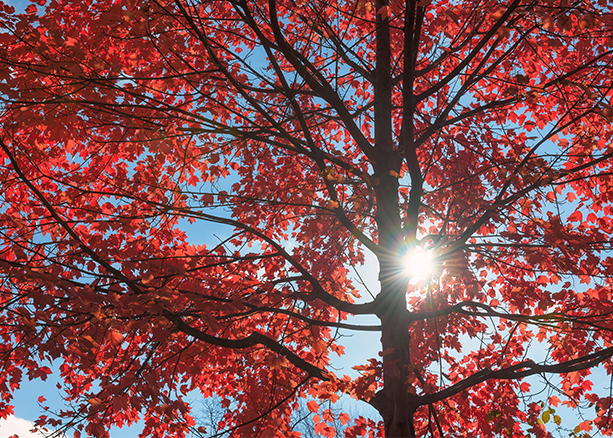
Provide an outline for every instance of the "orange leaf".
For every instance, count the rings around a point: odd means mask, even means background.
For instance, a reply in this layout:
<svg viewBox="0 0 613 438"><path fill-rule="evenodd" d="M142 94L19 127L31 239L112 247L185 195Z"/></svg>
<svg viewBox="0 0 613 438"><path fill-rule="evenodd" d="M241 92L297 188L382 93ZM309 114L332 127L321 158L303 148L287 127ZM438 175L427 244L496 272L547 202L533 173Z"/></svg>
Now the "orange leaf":
<svg viewBox="0 0 613 438"><path fill-rule="evenodd" d="M312 400L307 403L307 407L311 413L315 413L318 412L319 407L316 401Z"/></svg>
<svg viewBox="0 0 613 438"><path fill-rule="evenodd" d="M380 14L383 20L390 17L391 16L390 11L390 7L386 5L387 6L382 6L377 12L377 14Z"/></svg>
<svg viewBox="0 0 613 438"><path fill-rule="evenodd" d="M555 396L551 396L549 399L549 404L552 406L556 407L559 405L560 401L560 399L559 398Z"/></svg>
<svg viewBox="0 0 613 438"><path fill-rule="evenodd" d="M110 342L112 346L118 346L123 342L124 338L122 334L115 330L110 330L107 334L107 338Z"/></svg>

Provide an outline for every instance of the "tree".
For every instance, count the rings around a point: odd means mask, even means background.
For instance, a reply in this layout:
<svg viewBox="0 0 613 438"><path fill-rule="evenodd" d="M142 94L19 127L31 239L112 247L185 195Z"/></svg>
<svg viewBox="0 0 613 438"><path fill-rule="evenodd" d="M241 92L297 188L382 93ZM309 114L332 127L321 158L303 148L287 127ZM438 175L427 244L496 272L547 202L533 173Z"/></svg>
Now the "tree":
<svg viewBox="0 0 613 438"><path fill-rule="evenodd" d="M84 2L38 0L18 15L6 4L0 14L2 126L0 137L0 188L1 416L10 413L11 394L24 376L46 379L49 360L58 362L67 404L58 417L41 417L39 422L104 437L109 425L130 423L143 414L146 435L181 436L194 424L184 395L193 391L221 397L226 412L222 427L242 436L292 436L290 416L302 396L320 403L346 393L373 405L383 422L358 418L346 433L398 436L549 436L545 425L559 402L578 409L586 401L598 409L574 431L613 434L611 396L593 387L592 370L611 375L613 190L612 115L613 4L605 0L322 1L282 0L127 0ZM342 353L337 330L381 331L381 357L356 366L360 379L338 376L327 368L330 353ZM368 252L378 260L380 289L371 298L360 297L355 284ZM188 222L201 233L220 234L220 243L192 244L185 230ZM375 315L381 324L366 326L347 321L348 315ZM532 393L528 376L541 376L545 383L542 393ZM407 271L404 261L429 260L433 267ZM319 417L321 433L327 433L325 418Z"/></svg>

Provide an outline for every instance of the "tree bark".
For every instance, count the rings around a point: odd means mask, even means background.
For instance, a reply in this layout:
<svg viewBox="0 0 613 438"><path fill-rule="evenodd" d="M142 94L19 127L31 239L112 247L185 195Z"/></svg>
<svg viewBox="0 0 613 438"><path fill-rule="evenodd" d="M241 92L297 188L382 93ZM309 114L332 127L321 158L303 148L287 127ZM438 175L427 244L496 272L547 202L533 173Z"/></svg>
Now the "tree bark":
<svg viewBox="0 0 613 438"><path fill-rule="evenodd" d="M370 402L379 412L384 419L386 437L415 437L413 418L415 407L412 403L408 379L410 375L410 360L409 315L406 302L406 294L409 278L403 274L400 258L406 241L401 218L398 198L399 188L398 175L401 169L403 158L393 138L392 118L394 107L392 100L393 81L391 67L391 45L389 15L377 13L376 42L376 63L373 79L374 98L375 142L376 159L373 165L377 182L373 183L377 207L376 218L378 233L378 245L382 251L378 254L380 291L375 301L376 313L381 320L383 357L383 388ZM375 3L377 12L389 5L387 0L379 0Z"/></svg>
<svg viewBox="0 0 613 438"><path fill-rule="evenodd" d="M405 292L392 285L388 285L392 290L388 298L389 305L381 309L382 333L383 363L383 377L384 385L381 406L376 406L384 420L386 437L414 437L413 415L414 411L409 395L409 387L408 380L410 373L408 365L410 361L410 353L409 349L410 341L406 308Z"/></svg>
<svg viewBox="0 0 613 438"><path fill-rule="evenodd" d="M414 437L413 415L415 408L411 401L408 380L410 376L410 359L409 313L407 309L406 294L409 278L404 274L401 260L402 248L405 244L399 212L398 199L398 180L390 175L384 175L375 190L378 204L377 219L379 230L379 244L386 250L379 257L381 290L376 300L376 312L381 321L383 358L383 377L384 387L371 403L380 413L384 420L386 437Z"/></svg>

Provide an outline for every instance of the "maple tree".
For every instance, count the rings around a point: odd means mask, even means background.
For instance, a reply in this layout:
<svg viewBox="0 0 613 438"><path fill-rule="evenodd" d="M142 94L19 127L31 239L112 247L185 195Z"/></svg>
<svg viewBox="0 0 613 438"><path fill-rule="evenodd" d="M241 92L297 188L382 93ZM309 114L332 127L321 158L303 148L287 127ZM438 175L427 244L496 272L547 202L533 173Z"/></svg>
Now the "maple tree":
<svg viewBox="0 0 613 438"><path fill-rule="evenodd" d="M237 436L299 436L288 421L300 398L308 398L317 433L334 437L333 420L347 425L346 436L550 436L549 425L561 423L553 409L562 403L577 410L586 401L597 409L572 432L613 434L612 397L592 380L592 371L612 375L612 296L613 170L612 121L613 3L606 0L431 0L266 0L105 0L86 2L37 0L20 13L0 2L0 118L0 335L0 418L11 414L11 395L24 377L46 379L53 360L59 367L66 405L56 416L42 416L36 423L105 437L109 427L145 419L144 436L182 436L195 429L186 395L219 396L225 413L219 427ZM330 353L342 354L337 330L381 332L381 356L357 365L358 379L337 375L330 369ZM337 416L322 406L346 393L375 407L383 420ZM377 257L380 289L361 298L356 286L367 252ZM375 315L381 323L365 326L347 319L351 315ZM193 243L195 228L202 235L222 234L219 243ZM422 274L406 269L405 262L430 259ZM541 393L532 392L529 375L545 379Z"/></svg>

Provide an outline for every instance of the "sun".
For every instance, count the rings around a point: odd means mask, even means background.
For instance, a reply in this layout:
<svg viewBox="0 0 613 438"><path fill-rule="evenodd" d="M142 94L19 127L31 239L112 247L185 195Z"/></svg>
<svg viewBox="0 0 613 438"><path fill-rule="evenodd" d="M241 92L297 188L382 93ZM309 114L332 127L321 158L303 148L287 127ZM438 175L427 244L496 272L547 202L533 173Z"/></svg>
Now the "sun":
<svg viewBox="0 0 613 438"><path fill-rule="evenodd" d="M427 279L432 275L433 267L432 253L420 247L414 247L409 250L402 259L405 274L410 277L411 281L415 281Z"/></svg>

